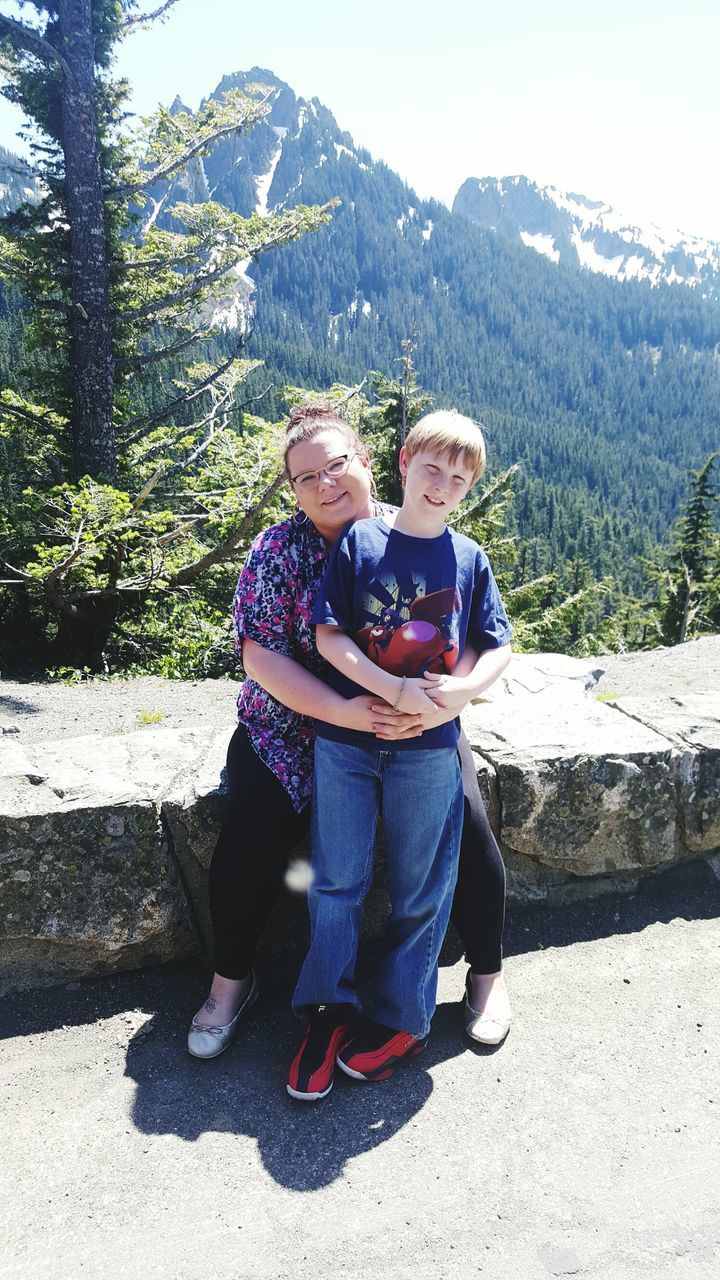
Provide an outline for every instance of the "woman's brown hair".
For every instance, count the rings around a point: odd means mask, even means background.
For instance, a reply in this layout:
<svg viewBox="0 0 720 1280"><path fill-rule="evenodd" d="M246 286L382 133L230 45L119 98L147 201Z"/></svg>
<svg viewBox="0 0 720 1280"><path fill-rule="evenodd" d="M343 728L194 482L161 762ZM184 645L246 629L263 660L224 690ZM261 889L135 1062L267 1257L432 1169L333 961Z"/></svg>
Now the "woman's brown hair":
<svg viewBox="0 0 720 1280"><path fill-rule="evenodd" d="M335 430L341 433L351 450L367 456L368 450L361 438L352 426L342 418L333 406L325 402L317 401L297 406L291 410L286 428L286 436L284 454L284 461L286 472L289 476L288 459L289 452L295 445L311 440L326 430Z"/></svg>

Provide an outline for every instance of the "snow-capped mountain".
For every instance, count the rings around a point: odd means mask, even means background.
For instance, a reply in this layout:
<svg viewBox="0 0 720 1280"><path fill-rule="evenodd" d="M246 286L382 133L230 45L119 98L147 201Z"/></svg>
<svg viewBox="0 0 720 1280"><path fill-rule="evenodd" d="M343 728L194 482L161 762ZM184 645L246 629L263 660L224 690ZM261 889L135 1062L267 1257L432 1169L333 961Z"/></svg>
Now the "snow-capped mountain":
<svg viewBox="0 0 720 1280"><path fill-rule="evenodd" d="M452 210L512 241L519 241L553 261L589 269L621 281L647 279L652 284L683 284L697 289L703 295L717 295L720 291L720 244L676 231L667 231L651 225L642 227L633 224L607 204L575 193L565 193L552 186L541 187L523 176L470 178L459 188Z"/></svg>
<svg viewBox="0 0 720 1280"><path fill-rule="evenodd" d="M278 212L297 203L319 201L345 192L348 174L353 172L359 181L376 167L369 154L354 145L351 135L341 130L331 113L316 99L306 100L295 95L291 88L267 69L255 68L225 76L210 96L221 99L228 90L260 85L270 89L271 113L248 134L217 143L206 157L195 161L185 174L152 190L145 214L146 225L157 220L159 225L171 225L172 219L168 212L178 200L214 200L245 216ZM247 330L254 318L257 302L256 273L249 260L236 264L235 275L208 317L213 328ZM369 317L372 307L359 289L340 313L331 303L327 335L336 339L342 320ZM318 194L317 184L325 174L327 191ZM188 110L178 98L170 110ZM402 213L396 221L399 235L403 230ZM405 221L416 211L405 209ZM313 190L309 195L308 177L312 177Z"/></svg>
<svg viewBox="0 0 720 1280"><path fill-rule="evenodd" d="M0 216L16 208L23 202L37 204L42 197L43 188L41 182L26 161L5 148L0 146Z"/></svg>
<svg viewBox="0 0 720 1280"><path fill-rule="evenodd" d="M140 212L145 223L172 228L175 203L215 201L245 217L339 199L329 224L291 244L237 263L225 290L208 305L207 328L213 356L237 354L241 335L247 357L264 361L266 369L249 390L273 397L262 412L284 411L280 389L288 385L314 388L364 383L373 369L395 378L402 343L412 337L418 382L437 399L481 420L488 430L494 467L523 460L517 481L518 514L531 576L556 568L565 547L590 558L598 580L606 570L614 537L640 555L647 537L664 538L685 488L687 468L696 468L717 444L717 406L720 387L720 296L717 247L686 237L648 236L614 216L606 206L538 188L525 179L470 181L456 200L456 212L413 191L396 173L355 143L318 99L304 100L268 70L256 68L224 77L211 96L254 83L270 86L270 115L246 134L222 139L173 181L157 184ZM693 281L693 287L652 287L663 279ZM538 559L551 531L555 558ZM0 285L0 340L3 295Z"/></svg>

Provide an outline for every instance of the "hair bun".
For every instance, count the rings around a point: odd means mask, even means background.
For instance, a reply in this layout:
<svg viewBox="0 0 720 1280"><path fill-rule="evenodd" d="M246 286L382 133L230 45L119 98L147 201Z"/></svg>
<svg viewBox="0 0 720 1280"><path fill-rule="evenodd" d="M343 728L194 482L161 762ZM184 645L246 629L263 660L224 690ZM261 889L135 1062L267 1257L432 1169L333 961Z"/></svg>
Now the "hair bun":
<svg viewBox="0 0 720 1280"><path fill-rule="evenodd" d="M286 433L292 431L299 423L307 421L316 421L326 419L336 421L338 417L337 411L327 403L317 401L302 405L296 405L291 409L286 427Z"/></svg>

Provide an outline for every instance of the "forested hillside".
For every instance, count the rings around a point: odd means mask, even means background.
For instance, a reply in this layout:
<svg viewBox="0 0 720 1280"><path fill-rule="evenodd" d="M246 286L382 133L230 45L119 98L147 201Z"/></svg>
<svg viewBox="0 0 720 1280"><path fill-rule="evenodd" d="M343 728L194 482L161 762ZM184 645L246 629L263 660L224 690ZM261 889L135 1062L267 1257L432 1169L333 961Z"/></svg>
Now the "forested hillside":
<svg viewBox="0 0 720 1280"><path fill-rule="evenodd" d="M358 148L318 101L303 102L266 70L257 69L223 79L214 94L257 81L277 88L270 116L248 138L220 143L194 174L194 184L240 213L341 199L329 227L265 258L248 272L254 285L251 354L261 356L276 379L316 387L362 379L369 367L392 371L403 338L416 334L415 362L421 383L444 404L454 404L480 418L487 427L493 468L521 461L515 510L520 538L527 543L526 562L534 572L557 567L581 553L597 575L613 570L626 585L638 586L640 570L635 557L655 539L664 539L686 489L687 468L699 466L718 439L720 306L686 289L610 280L549 262L522 244L514 244L431 201L421 201L392 171ZM243 307L227 306L227 323L237 323ZM178 193L170 190L163 203L172 204Z"/></svg>
<svg viewBox="0 0 720 1280"><path fill-rule="evenodd" d="M608 279L550 259L433 201L421 201L392 171L356 146L317 99L305 103L267 70L227 76L194 115L178 100L155 118L149 151L105 150L104 200L113 257L106 321L113 343L101 450L91 459L83 442L69 369L78 352L68 340L68 317L84 331L85 308L70 303L62 165L51 149L42 185L15 190L9 201L30 201L5 219L7 281L0 294L0 357L5 510L0 514L11 661L193 674L221 649L233 564L260 522L282 508L273 427L301 388L326 389L346 404L346 387L363 385L350 410L377 447L380 489L393 485L397 398L423 390L440 405L453 405L483 422L489 443L490 475L473 533L490 541L522 644L575 651L673 640L713 624L720 607L714 484L720 345L720 304L686 286ZM0 182L7 193L20 163L0 155Z"/></svg>

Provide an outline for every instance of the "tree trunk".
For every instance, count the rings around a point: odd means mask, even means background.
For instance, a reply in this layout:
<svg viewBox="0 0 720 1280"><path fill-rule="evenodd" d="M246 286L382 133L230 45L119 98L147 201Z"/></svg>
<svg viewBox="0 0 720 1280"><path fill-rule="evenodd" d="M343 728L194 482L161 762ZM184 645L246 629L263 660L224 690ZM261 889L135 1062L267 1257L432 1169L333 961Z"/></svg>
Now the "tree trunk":
<svg viewBox="0 0 720 1280"><path fill-rule="evenodd" d="M62 77L62 145L64 154L66 199L70 236L71 310L69 359L72 403L73 461L75 478L87 474L113 482L116 472L116 455L113 424L113 364L109 290L109 267L102 187L93 40L91 0L63 0L58 6L56 45L73 70Z"/></svg>

